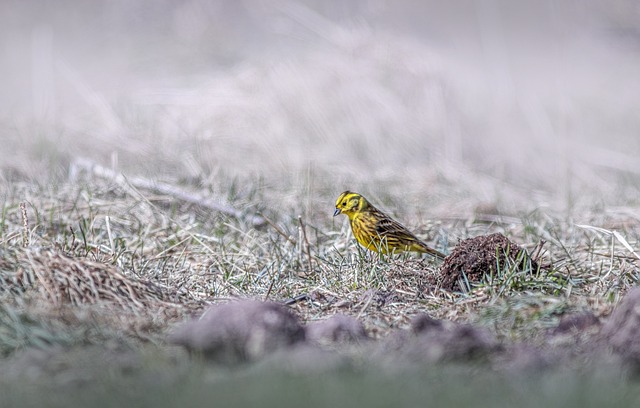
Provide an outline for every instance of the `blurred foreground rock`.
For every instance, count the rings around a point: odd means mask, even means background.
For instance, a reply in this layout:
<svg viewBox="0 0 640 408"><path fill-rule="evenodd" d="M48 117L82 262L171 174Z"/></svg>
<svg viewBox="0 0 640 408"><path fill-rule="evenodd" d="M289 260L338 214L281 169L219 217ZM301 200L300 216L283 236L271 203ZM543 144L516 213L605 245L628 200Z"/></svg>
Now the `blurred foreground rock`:
<svg viewBox="0 0 640 408"><path fill-rule="evenodd" d="M640 362L640 288L631 289L613 312L602 328L601 334L604 339L616 352L629 359L633 360L636 364Z"/></svg>
<svg viewBox="0 0 640 408"><path fill-rule="evenodd" d="M331 317L325 320L309 323L306 328L306 334L307 340L318 344L347 343L365 341L369 339L363 323L354 317L339 314Z"/></svg>
<svg viewBox="0 0 640 408"><path fill-rule="evenodd" d="M396 355L406 362L424 362L463 361L481 360L486 358L500 346L497 340L486 330L465 324L460 324L448 321L435 320L424 313L415 317L411 322L410 331L399 331L393 334L385 343L382 348L382 353Z"/></svg>
<svg viewBox="0 0 640 408"><path fill-rule="evenodd" d="M272 302L240 301L214 306L208 309L201 318L184 324L170 334L168 342L183 346L191 352L201 353L209 359L230 364L268 359L273 366L289 367L296 371L304 371L305 365L309 370L321 371L344 366L354 361L388 362L395 365L452 362L474 363L479 362L516 371L540 370L558 366L573 359L587 360L604 359L610 355L614 361L622 360L640 365L640 287L630 291L603 325L590 310L564 315L555 328L549 329L539 340L544 340L545 346L526 341L513 343L500 341L486 328L474 325L434 319L426 314L419 314L412 319L408 329L398 329L378 342L370 339L362 321L354 317L339 314L324 320L302 325L296 315L284 305Z"/></svg>
<svg viewBox="0 0 640 408"><path fill-rule="evenodd" d="M297 317L284 306L271 302L249 301L237 301L226 304L211 306L200 319L188 322L177 328L168 338L170 343L181 345L193 352L199 352L214 360L227 363L236 363L256 360L275 351L305 340L305 332Z"/></svg>

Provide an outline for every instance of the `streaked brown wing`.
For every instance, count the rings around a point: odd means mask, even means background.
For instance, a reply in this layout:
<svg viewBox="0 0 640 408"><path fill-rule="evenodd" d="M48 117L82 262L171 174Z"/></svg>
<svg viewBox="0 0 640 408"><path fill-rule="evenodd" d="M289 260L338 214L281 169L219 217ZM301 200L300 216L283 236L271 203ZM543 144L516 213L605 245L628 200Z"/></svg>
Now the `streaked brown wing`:
<svg viewBox="0 0 640 408"><path fill-rule="evenodd" d="M376 226L376 233L381 236L386 237L387 241L390 246L409 246L420 241L408 229L398 222L380 212L379 212L381 216L378 219Z"/></svg>

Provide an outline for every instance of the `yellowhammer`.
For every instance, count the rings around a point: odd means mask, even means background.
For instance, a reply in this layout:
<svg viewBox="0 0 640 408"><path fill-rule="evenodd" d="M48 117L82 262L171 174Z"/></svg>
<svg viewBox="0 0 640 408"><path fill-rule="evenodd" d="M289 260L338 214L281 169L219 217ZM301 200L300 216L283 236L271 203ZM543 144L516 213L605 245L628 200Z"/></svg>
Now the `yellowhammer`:
<svg viewBox="0 0 640 408"><path fill-rule="evenodd" d="M386 254L395 251L413 251L427 254L444 259L444 254L430 247L419 239L406 228L373 206L360 194L345 190L337 199L334 215L344 214L348 216L353 233L358 242L367 249Z"/></svg>

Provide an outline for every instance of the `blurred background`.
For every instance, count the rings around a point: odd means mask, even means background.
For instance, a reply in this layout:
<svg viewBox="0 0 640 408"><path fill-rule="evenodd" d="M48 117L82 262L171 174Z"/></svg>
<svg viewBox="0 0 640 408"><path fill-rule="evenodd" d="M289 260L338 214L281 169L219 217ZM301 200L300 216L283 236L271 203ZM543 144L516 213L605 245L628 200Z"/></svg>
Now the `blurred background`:
<svg viewBox="0 0 640 408"><path fill-rule="evenodd" d="M639 202L640 170L640 2L633 0L558 0L350 1L330 0L288 1L154 0L89 2L77 0L35 1L4 0L0 5L0 173L5 181L35 180L41 183L66 174L68 164L78 158L88 158L99 164L157 179L204 180L225 176L247 183L260 179L261 186L294 195L301 188L324 191L331 202L342 189L359 189L377 196L406 194L417 201L432 193L440 195L443 209L453 207L451 189L461 188L478 202L509 204L505 191L512 191L529 206L622 205Z"/></svg>

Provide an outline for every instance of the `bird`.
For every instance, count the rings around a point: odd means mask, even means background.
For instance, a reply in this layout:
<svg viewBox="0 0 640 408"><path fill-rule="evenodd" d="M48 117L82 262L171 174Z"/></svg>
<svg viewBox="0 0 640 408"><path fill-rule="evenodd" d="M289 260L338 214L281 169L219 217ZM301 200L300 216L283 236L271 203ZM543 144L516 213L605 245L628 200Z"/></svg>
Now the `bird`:
<svg viewBox="0 0 640 408"><path fill-rule="evenodd" d="M442 259L446 257L443 253L430 247L418 238L405 227L375 207L364 197L356 192L344 191L338 198L336 202L334 216L345 214L349 219L353 234L360 245L370 250L384 254L396 251L408 251L428 254L434 257Z"/></svg>

